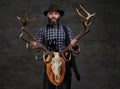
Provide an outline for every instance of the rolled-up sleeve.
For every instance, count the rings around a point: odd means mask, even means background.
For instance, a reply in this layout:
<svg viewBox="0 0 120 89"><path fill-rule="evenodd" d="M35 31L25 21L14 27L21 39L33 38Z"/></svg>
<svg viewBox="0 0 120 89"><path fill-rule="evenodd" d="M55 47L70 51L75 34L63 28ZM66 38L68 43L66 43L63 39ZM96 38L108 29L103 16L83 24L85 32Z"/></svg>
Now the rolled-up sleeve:
<svg viewBox="0 0 120 89"><path fill-rule="evenodd" d="M69 40L71 41L75 36L75 35L70 27L67 27L69 36ZM75 47L72 47L75 53L79 53L80 52L80 48L77 44Z"/></svg>

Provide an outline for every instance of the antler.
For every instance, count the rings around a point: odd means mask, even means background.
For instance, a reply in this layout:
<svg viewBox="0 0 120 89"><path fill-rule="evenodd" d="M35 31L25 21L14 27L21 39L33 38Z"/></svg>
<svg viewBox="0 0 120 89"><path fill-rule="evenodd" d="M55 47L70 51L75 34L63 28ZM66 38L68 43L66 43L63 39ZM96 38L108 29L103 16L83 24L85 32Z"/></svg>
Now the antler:
<svg viewBox="0 0 120 89"><path fill-rule="evenodd" d="M23 16L19 16L21 17L17 16L18 21L21 23L22 23L23 27L21 29L27 33L25 34L29 34L28 35L31 39L35 41L36 39L33 35L28 29L27 25L34 21L36 19L34 18L26 18L28 14L28 11L26 11ZM21 35L20 37L22 37Z"/></svg>
<svg viewBox="0 0 120 89"><path fill-rule="evenodd" d="M46 47L37 41L35 37L29 30L27 26L27 25L35 20L35 18L28 18L30 19L26 18L28 14L28 11L26 11L23 16L19 16L21 17L17 16L18 22L19 20L20 24L21 22L23 27L21 28L32 40L32 41L36 41L37 43L37 47L33 47L32 50L35 50L40 51L42 48L46 53L47 56L49 54L52 59L52 52L50 52L50 51L46 49ZM32 42L31 41L27 39L23 37L23 32L22 32L19 37L28 43ZM51 61L51 59L48 61L46 61L47 63ZM40 57L35 57L38 58Z"/></svg>
<svg viewBox="0 0 120 89"><path fill-rule="evenodd" d="M87 17L83 16L76 7L76 10L77 12L83 22L84 28L75 38L77 40L78 40L82 37L87 33L90 31L90 27L91 23L90 20L94 15L95 17L95 13L91 14L80 5L80 7L87 15Z"/></svg>
<svg viewBox="0 0 120 89"><path fill-rule="evenodd" d="M91 14L80 5L80 7L87 15L87 17L83 16L76 7L76 10L77 12L83 22L84 28L85 29L81 30L81 31L77 36L76 35L74 39L78 40L77 41L87 34L90 30L91 21L90 23L90 21L93 16L95 16L95 13ZM62 51L62 55L65 59L64 54L66 51L70 51L75 52L72 46L69 44L68 47L67 47Z"/></svg>
<svg viewBox="0 0 120 89"><path fill-rule="evenodd" d="M83 16L76 7L76 10L78 14L81 18L82 20L88 23L90 20L95 14L96 13L90 14L86 9L85 11L85 7L84 9L80 4L80 8L87 14L87 17Z"/></svg>

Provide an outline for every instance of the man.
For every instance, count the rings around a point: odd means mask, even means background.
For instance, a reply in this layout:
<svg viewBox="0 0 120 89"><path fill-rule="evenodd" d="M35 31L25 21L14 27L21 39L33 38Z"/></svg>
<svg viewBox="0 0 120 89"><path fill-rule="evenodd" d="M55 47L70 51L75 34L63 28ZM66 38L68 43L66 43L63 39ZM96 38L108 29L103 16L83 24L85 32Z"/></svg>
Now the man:
<svg viewBox="0 0 120 89"><path fill-rule="evenodd" d="M39 42L45 45L46 48L51 51L57 52L61 52L64 48L68 46L68 44L72 44L71 45L75 51L76 50L78 49L77 42L77 40L72 38L74 38L74 35L72 31L69 27L65 26L64 25L60 23L60 18L64 15L64 11L59 9L57 5L50 5L48 9L49 10L44 11L44 15L47 16L48 20L48 24L45 26L39 29L37 33L36 32L36 37ZM80 76L77 69L76 64L73 58L72 61L68 63L67 62L66 68L66 72L65 79L64 79L62 84L61 85L56 88L58 89L71 89L71 68L72 66L74 70L78 80L80 80ZM43 89L57 89L55 88L57 87L52 84L51 83L48 79L47 75L45 71L45 67L44 69L43 74ZM33 47L37 47L37 42L33 41L29 44ZM70 52L66 52L65 55L67 57L69 53Z"/></svg>

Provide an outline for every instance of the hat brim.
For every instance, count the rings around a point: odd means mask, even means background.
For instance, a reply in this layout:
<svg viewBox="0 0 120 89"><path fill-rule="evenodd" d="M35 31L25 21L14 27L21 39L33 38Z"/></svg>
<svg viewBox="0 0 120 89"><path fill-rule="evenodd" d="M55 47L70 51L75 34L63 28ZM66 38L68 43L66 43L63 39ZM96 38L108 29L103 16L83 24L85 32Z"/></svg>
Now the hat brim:
<svg viewBox="0 0 120 89"><path fill-rule="evenodd" d="M54 10L52 11L57 11L61 16L62 17L64 15L64 11L62 10ZM47 10L42 13L46 16L47 16L48 12L49 12L51 11Z"/></svg>

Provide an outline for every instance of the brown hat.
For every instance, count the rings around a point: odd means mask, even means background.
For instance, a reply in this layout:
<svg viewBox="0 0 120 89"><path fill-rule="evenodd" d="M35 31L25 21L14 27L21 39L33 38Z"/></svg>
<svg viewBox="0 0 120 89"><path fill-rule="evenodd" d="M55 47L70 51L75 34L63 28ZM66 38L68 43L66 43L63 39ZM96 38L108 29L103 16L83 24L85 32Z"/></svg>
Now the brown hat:
<svg viewBox="0 0 120 89"><path fill-rule="evenodd" d="M61 18L64 14L64 11L60 9L59 8L56 4L51 4L48 9L49 10L45 10L43 13L46 17L49 11L57 11L61 16Z"/></svg>

